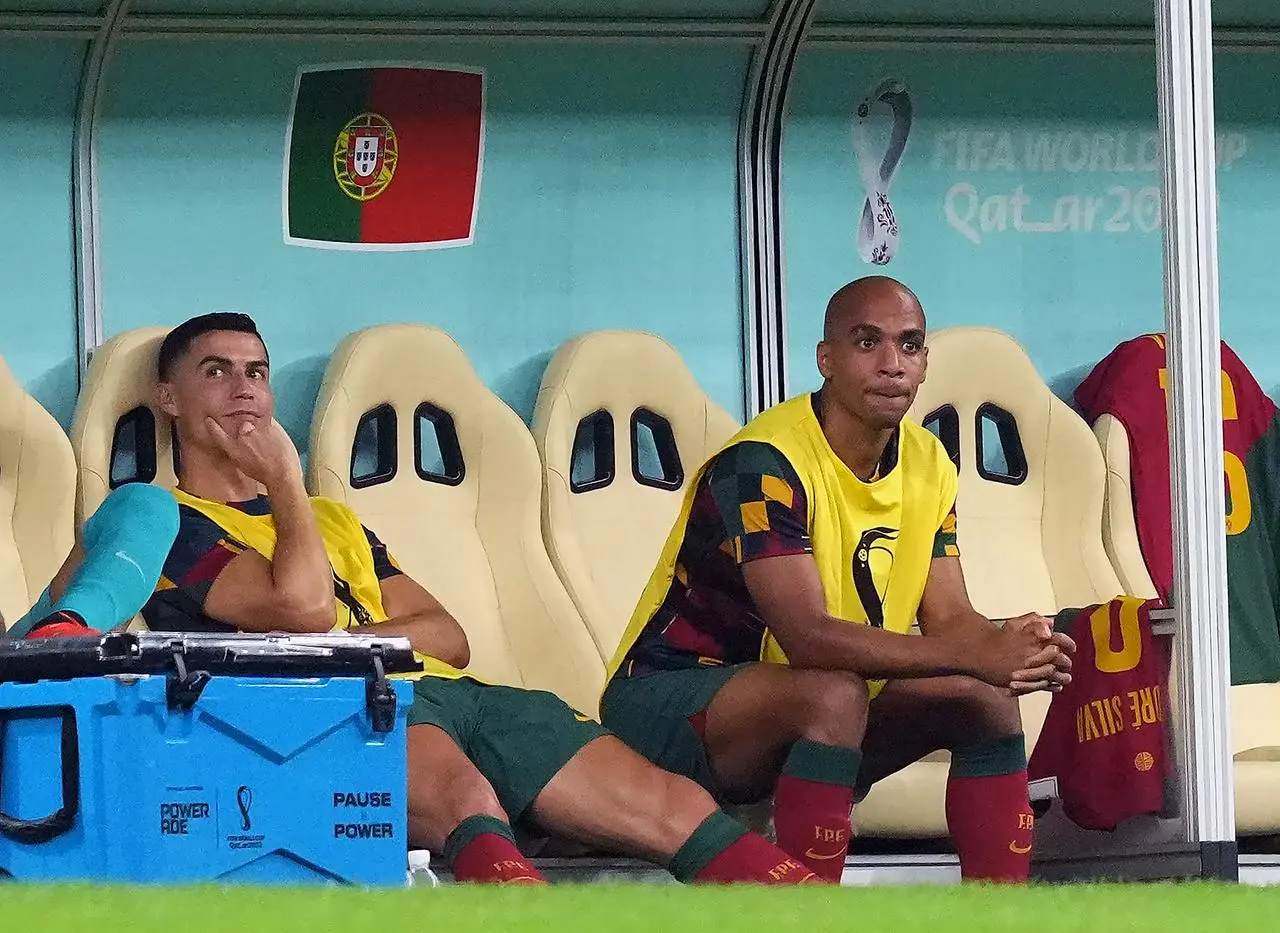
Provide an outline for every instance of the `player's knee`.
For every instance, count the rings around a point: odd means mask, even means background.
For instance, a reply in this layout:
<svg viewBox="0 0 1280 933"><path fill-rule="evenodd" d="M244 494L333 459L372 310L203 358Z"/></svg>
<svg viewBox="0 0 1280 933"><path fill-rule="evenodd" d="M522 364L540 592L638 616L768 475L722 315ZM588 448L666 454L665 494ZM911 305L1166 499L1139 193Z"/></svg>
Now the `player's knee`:
<svg viewBox="0 0 1280 933"><path fill-rule="evenodd" d="M865 732L869 698L868 686L865 679L850 673L807 670L796 672L796 688L792 694L796 706L798 733L796 737L833 744L857 743Z"/></svg>
<svg viewBox="0 0 1280 933"><path fill-rule="evenodd" d="M1015 734L1022 731L1019 701L1006 689L995 687L973 678L959 677L957 681L954 699L958 719L963 722L978 725L991 735Z"/></svg>
<svg viewBox="0 0 1280 933"><path fill-rule="evenodd" d="M711 795L694 781L658 769L658 776L654 782L654 792L651 796L652 814L662 841L661 848L671 853L675 852L718 807Z"/></svg>
<svg viewBox="0 0 1280 933"><path fill-rule="evenodd" d="M461 818L481 815L495 817L505 821L509 819L494 790L487 781L481 779L470 783L461 793L456 802L456 807Z"/></svg>

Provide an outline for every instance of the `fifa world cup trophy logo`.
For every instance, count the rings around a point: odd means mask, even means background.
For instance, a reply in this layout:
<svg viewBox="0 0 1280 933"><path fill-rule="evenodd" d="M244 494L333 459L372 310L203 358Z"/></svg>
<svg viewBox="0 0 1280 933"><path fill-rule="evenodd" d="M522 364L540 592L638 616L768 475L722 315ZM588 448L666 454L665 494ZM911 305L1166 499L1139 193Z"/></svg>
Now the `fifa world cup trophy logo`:
<svg viewBox="0 0 1280 933"><path fill-rule="evenodd" d="M252 827L252 823L250 813L250 809L253 798L252 790L246 785L241 785L237 791L236 798L240 813L242 830L248 832Z"/></svg>
<svg viewBox="0 0 1280 933"><path fill-rule="evenodd" d="M889 190L904 153L912 122L912 105L910 96L902 80L885 78L856 106L853 124L853 146L865 195L856 235L857 248L862 260L877 265L887 265L897 252L899 240L898 221L889 199ZM871 140L871 125L876 109L888 109L891 115L891 123L886 146L878 156Z"/></svg>

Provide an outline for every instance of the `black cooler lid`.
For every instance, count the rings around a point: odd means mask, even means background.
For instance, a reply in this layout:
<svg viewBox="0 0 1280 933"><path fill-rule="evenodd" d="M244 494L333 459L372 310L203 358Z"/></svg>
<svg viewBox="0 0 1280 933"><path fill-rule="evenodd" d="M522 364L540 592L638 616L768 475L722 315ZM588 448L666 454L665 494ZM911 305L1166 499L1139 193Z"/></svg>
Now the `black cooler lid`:
<svg viewBox="0 0 1280 933"><path fill-rule="evenodd" d="M210 675L273 677L377 676L423 670L406 638L337 634L302 635L117 632L100 637L66 637L26 640L0 641L0 682L17 682L111 675L148 674L176 675L185 680L190 672L200 671Z"/></svg>

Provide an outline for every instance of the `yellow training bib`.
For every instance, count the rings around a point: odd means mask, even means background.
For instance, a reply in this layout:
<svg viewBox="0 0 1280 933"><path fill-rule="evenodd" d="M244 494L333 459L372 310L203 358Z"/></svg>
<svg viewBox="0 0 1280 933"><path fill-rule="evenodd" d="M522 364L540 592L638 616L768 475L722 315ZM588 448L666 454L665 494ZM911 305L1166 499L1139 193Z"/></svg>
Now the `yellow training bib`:
<svg viewBox="0 0 1280 933"><path fill-rule="evenodd" d="M929 573L935 536L953 506L958 483L956 471L941 444L929 431L905 419L897 435L898 461L886 475L870 482L861 481L832 451L806 393L781 403L751 421L721 449L746 441L767 443L783 454L799 477L807 498L808 528L829 614L851 623L872 625L905 634L913 624ZM611 679L669 591L697 488L707 465L703 465L687 486L681 510L607 673ZM786 654L767 630L762 645L761 660L787 664ZM873 683L873 696L883 683Z"/></svg>
<svg viewBox="0 0 1280 933"><path fill-rule="evenodd" d="M359 519L348 506L324 497L311 497L310 502L335 578L335 587L347 586L352 599L365 609L369 618L365 621L377 623L388 619L382 602L381 587L374 568L372 550ZM236 542L259 553L269 561L273 558L277 538L272 515L250 515L235 506L196 497L176 488L173 493L178 502L200 512L220 527ZM433 676L455 678L470 675L438 659L414 652L426 670L407 677ZM355 609L341 599L335 598L335 628L345 630L362 624Z"/></svg>

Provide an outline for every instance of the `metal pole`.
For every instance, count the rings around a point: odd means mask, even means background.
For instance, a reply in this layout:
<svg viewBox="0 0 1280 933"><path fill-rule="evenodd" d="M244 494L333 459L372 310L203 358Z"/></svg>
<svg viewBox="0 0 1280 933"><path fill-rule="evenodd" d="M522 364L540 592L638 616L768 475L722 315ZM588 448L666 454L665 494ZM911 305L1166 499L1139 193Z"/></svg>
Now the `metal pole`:
<svg viewBox="0 0 1280 933"><path fill-rule="evenodd" d="M1210 0L1156 0L1159 118L1163 144L1165 308L1168 336L1169 411L1173 514L1174 600L1177 611L1175 718L1183 813L1188 842L1199 843L1203 876L1237 878L1229 715L1229 656L1217 270L1217 237L1211 17Z"/></svg>
<svg viewBox="0 0 1280 933"><path fill-rule="evenodd" d="M1132 50L1149 56L1155 36L1154 28L1134 26L937 24L817 23L810 28L805 39L806 46L874 50L910 50L927 53L929 48L937 47L950 51L1018 51L1043 52L1055 50L1112 52L1119 50ZM1280 44L1280 31L1273 27L1225 27L1214 30L1213 41L1218 50L1273 52Z"/></svg>
<svg viewBox="0 0 1280 933"><path fill-rule="evenodd" d="M444 17L388 18L245 15L226 16L157 14L140 12L131 14L124 29L131 38L262 39L331 39L343 41L419 41L426 38L471 39L559 40L687 42L692 41L757 43L764 37L766 24L756 19L709 20L687 19L566 19L482 17Z"/></svg>
<svg viewBox="0 0 1280 933"><path fill-rule="evenodd" d="M73 168L72 174L75 252L78 377L82 384L91 353L104 341L104 331L102 318L97 153L98 119L102 104L103 84L102 79L121 23L127 11L129 0L110 0L104 11L100 28L90 43L81 77L77 118L74 135Z"/></svg>
<svg viewBox="0 0 1280 933"><path fill-rule="evenodd" d="M780 172L781 129L786 95L798 50L816 7L816 0L779 0L774 5L766 38L755 50L749 70L739 128L739 211L744 367L746 377L745 412L748 419L787 397L786 362L787 349L782 254Z"/></svg>

